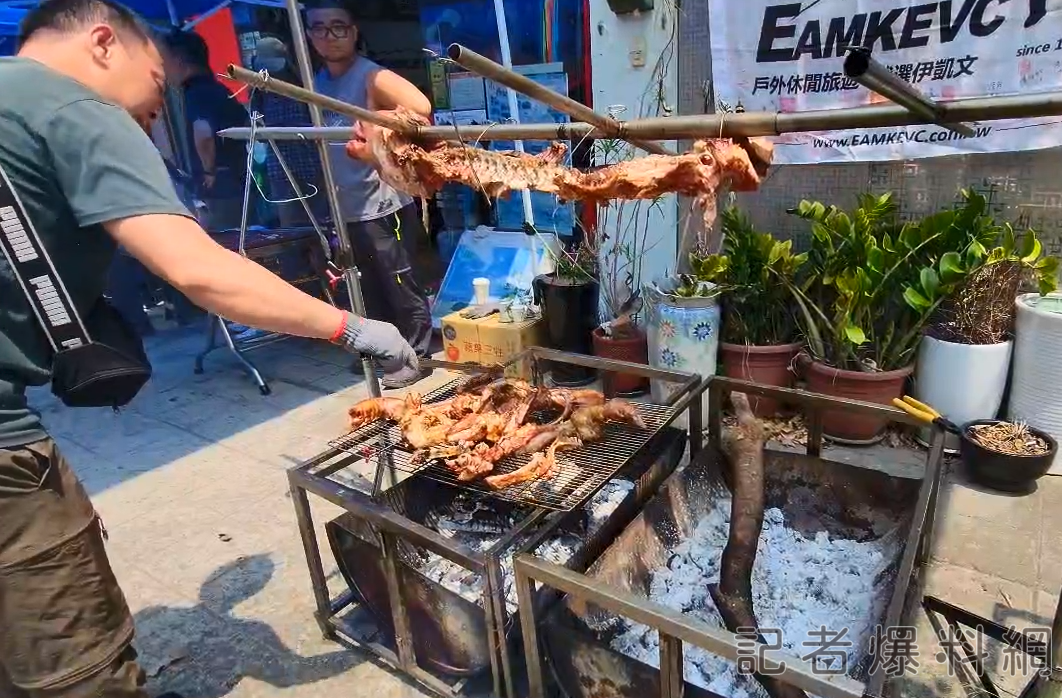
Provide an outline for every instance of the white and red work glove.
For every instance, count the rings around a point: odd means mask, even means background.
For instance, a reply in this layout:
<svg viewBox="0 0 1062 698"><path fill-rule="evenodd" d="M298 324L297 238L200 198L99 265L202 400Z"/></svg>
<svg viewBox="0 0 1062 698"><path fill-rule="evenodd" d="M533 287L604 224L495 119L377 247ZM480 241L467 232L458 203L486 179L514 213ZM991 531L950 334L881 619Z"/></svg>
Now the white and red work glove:
<svg viewBox="0 0 1062 698"><path fill-rule="evenodd" d="M358 316L348 312L343 323L333 336L331 341L352 353L367 354L377 359L385 373L392 374L407 368L415 371L419 370L418 356L394 325Z"/></svg>

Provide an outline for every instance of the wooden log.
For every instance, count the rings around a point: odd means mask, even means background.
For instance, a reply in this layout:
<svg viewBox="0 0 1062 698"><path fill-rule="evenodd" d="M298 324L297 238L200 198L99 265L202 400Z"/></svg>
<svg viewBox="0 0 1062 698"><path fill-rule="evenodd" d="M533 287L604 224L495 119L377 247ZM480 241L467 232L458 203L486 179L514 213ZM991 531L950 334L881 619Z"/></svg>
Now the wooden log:
<svg viewBox="0 0 1062 698"><path fill-rule="evenodd" d="M754 628L760 643L764 642L759 632L752 596L752 573L764 518L765 500L764 449L766 438L762 424L755 418L746 395L742 393L731 393L731 400L737 412L738 425L723 434L723 451L731 470L732 504L729 537L722 556L720 584L710 586L709 591L728 629L736 634L741 629ZM756 678L772 698L808 698L803 690L773 677L756 673Z"/></svg>

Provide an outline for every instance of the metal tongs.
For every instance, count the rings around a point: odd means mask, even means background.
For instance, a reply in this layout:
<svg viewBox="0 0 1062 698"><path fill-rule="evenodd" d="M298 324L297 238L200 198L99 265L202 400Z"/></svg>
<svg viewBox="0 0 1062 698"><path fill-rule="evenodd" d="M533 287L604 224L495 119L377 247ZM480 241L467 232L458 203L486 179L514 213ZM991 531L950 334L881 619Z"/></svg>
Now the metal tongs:
<svg viewBox="0 0 1062 698"><path fill-rule="evenodd" d="M957 425L944 417L932 407L906 395L902 398L896 398L891 401L893 405L919 420L928 426L936 426L945 431L961 437L962 429Z"/></svg>
<svg viewBox="0 0 1062 698"><path fill-rule="evenodd" d="M455 362L426 358L420 358L419 363L420 368L439 369L475 375L485 373L500 372L504 370L501 365L487 366L471 362Z"/></svg>
<svg viewBox="0 0 1062 698"><path fill-rule="evenodd" d="M507 364L482 365L472 362L454 362L427 358L423 358L419 360L420 368L439 369L476 376L491 375L500 379L504 376ZM531 357L531 385L542 385L543 374L537 357Z"/></svg>

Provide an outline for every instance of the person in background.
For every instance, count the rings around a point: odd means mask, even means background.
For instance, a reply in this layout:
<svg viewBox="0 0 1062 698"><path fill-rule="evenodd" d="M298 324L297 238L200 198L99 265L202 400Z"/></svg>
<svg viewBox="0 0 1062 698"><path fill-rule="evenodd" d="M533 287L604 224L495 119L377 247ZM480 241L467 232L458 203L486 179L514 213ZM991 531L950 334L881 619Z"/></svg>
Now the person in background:
<svg viewBox="0 0 1062 698"><path fill-rule="evenodd" d="M205 41L195 32L175 30L165 37L166 75L171 84L180 86L189 141L192 145L191 173L199 189L197 194L206 207L203 223L207 230L215 232L239 227L241 223L244 185L247 175L247 150L245 142L216 136L220 129L250 126L247 111L215 77L209 64L209 50Z"/></svg>
<svg viewBox="0 0 1062 698"><path fill-rule="evenodd" d="M314 142L275 141L282 156L308 203L317 221L322 224L328 216L328 204L318 151ZM284 202L274 204L282 228L306 226L310 223L302 201L292 201L297 195L271 147L267 157L267 165L270 199ZM305 127L313 125L307 104L274 93L257 91L251 107L263 116L264 127ZM264 37L256 44L254 64L256 70L265 70L273 77L295 84L302 84L298 74L292 67L288 47L277 37Z"/></svg>
<svg viewBox="0 0 1062 698"><path fill-rule="evenodd" d="M346 231L366 286L374 291L365 295L368 316L394 323L406 339L422 357L429 353L432 324L427 298L411 265L419 239L427 235L413 199L384 183L370 165L347 156L344 143L331 143L329 155L342 205ZM315 89L321 93L370 110L393 110L401 106L427 118L431 113L431 103L415 86L392 71L382 68L358 52L359 36L351 11L339 1L324 0L307 11L307 33L325 68L315 77ZM385 374L380 383L389 388L405 387L423 378L423 373L406 370L396 374ZM327 126L353 126L349 117L326 111L324 115Z"/></svg>
<svg viewBox="0 0 1062 698"><path fill-rule="evenodd" d="M142 337L153 336L156 331L147 312L147 305L151 303L152 287L166 286L123 248L119 248L111 265L106 294L112 305L121 315L127 324ZM161 132L161 123L157 121L148 132L162 156L176 191L191 212L196 210L193 196L187 185L188 178L168 159L172 154ZM172 302L179 324L186 325L190 320L189 304L185 298L171 288L167 288L163 291L167 301Z"/></svg>
<svg viewBox="0 0 1062 698"><path fill-rule="evenodd" d="M92 308L104 291L115 248L120 247L199 306L219 316L278 333L328 340L352 353L374 356L386 370L417 369L418 357L394 326L351 314L299 291L265 268L226 249L208 235L178 197L160 153L147 134L162 108L166 77L161 56L145 23L113 0L49 0L30 8L21 23L18 56L0 58L0 163L75 307ZM107 557L102 523L84 487L28 400L27 386L46 386L52 379L53 351L6 256L0 253L0 698L149 698L133 644L134 619Z"/></svg>

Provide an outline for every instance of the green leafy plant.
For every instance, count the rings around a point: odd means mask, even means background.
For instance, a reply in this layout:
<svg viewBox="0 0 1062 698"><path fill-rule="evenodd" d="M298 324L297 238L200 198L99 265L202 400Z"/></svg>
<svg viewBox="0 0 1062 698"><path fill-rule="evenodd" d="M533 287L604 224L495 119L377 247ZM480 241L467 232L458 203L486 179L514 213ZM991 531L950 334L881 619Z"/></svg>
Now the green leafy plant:
<svg viewBox="0 0 1062 698"><path fill-rule="evenodd" d="M770 233L758 231L747 216L736 207L727 207L720 216L724 236L722 253L690 259L695 278L718 284L723 297L724 314L723 339L729 343L760 345L776 345L792 342L796 333L794 302L790 288L795 282L798 271L807 259L807 254L793 254L791 240L777 241Z"/></svg>
<svg viewBox="0 0 1062 698"><path fill-rule="evenodd" d="M678 282L671 294L681 298L710 298L720 295L722 288L719 282L724 277L729 265L729 259L724 255L703 253L695 251L690 253L689 259L690 273L678 275Z"/></svg>
<svg viewBox="0 0 1062 698"><path fill-rule="evenodd" d="M986 198L975 192L964 189L961 193L964 203L980 213L972 222L971 235L976 239L959 259L951 261L965 272L965 278L939 309L926 332L931 336L949 342L983 345L1004 342L1011 336L1015 317L1015 298L1023 286L1032 283L1043 296L1057 289L1059 262L1057 258L1043 255L1043 246L1031 228L1018 236L1009 222L999 225L988 215Z"/></svg>
<svg viewBox="0 0 1062 698"><path fill-rule="evenodd" d="M1012 257L1006 250L1024 250L1022 258L1039 259L1040 251L1034 234L1025 234L1021 248L1016 248L1009 226L997 226L987 213L987 201L979 195L964 190L962 204L954 209L941 211L914 222L900 223L892 195L860 195L857 207L849 214L831 206L804 201L798 207L797 214L812 222L812 241L808 259L808 277L800 284L791 284L813 358L838 368L866 371L890 371L910 365L924 331L943 304L957 292L977 268ZM1041 279L1053 275L1057 268L1045 262Z"/></svg>
<svg viewBox="0 0 1062 698"><path fill-rule="evenodd" d="M553 253L555 268L553 275L556 279L562 280L572 284L579 284L597 281L599 270L597 248L593 237L584 235L579 242L562 249L559 253Z"/></svg>
<svg viewBox="0 0 1062 698"><path fill-rule="evenodd" d="M949 247L945 239L951 234L957 212L946 211L916 223L902 224L897 217L896 206L890 194L875 197L865 193L851 214L816 202L801 201L796 213L812 223L812 239L808 259L808 277L801 285L790 285L800 310L809 349L815 359L838 368L865 371L889 371L909 365L922 329L949 289L962 275L951 254L936 261L934 251Z"/></svg>

